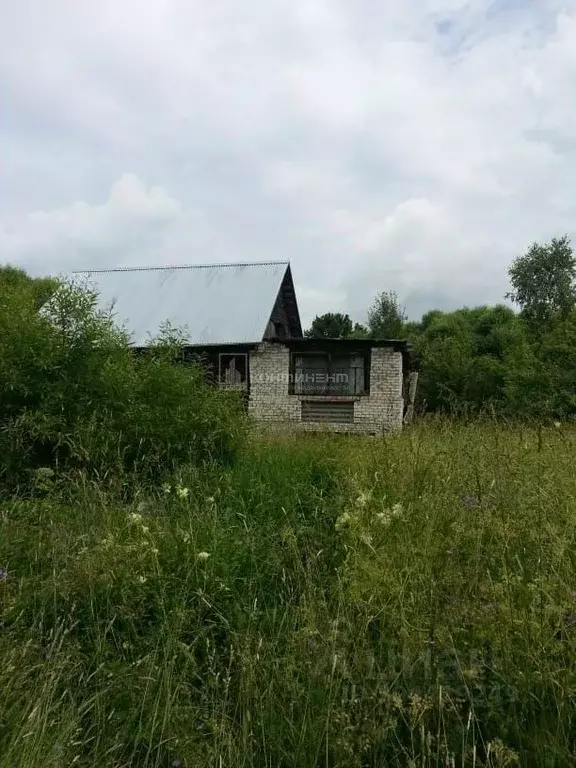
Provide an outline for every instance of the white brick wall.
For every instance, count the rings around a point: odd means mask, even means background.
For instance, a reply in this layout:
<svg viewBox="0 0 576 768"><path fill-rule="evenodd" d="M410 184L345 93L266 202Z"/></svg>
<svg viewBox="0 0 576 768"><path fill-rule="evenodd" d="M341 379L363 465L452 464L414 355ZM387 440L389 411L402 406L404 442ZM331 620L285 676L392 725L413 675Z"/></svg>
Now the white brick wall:
<svg viewBox="0 0 576 768"><path fill-rule="evenodd" d="M404 404L402 394L402 354L390 348L374 347L371 354L370 394L355 398L354 409L354 424L301 423L301 402L302 396L289 394L290 353L288 348L278 343L263 343L250 354L250 386L249 413L257 420L267 424L282 423L308 431L323 430L365 433L377 433L401 430Z"/></svg>

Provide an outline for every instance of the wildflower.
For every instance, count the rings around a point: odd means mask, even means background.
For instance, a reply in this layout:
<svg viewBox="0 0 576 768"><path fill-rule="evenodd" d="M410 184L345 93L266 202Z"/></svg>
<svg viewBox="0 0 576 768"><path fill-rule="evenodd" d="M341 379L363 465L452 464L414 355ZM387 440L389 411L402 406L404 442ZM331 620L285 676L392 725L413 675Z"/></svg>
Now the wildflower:
<svg viewBox="0 0 576 768"><path fill-rule="evenodd" d="M198 553L197 558L200 561L206 561L210 556L209 552L203 551Z"/></svg>
<svg viewBox="0 0 576 768"><path fill-rule="evenodd" d="M175 758L171 763L171 768L181 768L182 766L182 760L179 758Z"/></svg>
<svg viewBox="0 0 576 768"><path fill-rule="evenodd" d="M152 554L157 555L159 554L159 550L156 548L152 548L151 550Z"/></svg>
<svg viewBox="0 0 576 768"><path fill-rule="evenodd" d="M143 518L142 519L142 514L133 512L129 514L129 518L131 522L141 522Z"/></svg>
<svg viewBox="0 0 576 768"><path fill-rule="evenodd" d="M211 496L206 499L207 503L211 505L215 503L215 498L212 496Z"/></svg>
<svg viewBox="0 0 576 768"><path fill-rule="evenodd" d="M171 490L171 485L167 483L164 483L162 487L163 493L166 495L170 494L172 489Z"/></svg>
<svg viewBox="0 0 576 768"><path fill-rule="evenodd" d="M461 498L462 503L465 507L470 508L474 506L477 506L479 502L478 497L472 494L465 494Z"/></svg>
<svg viewBox="0 0 576 768"><path fill-rule="evenodd" d="M0 582L6 582L8 577L8 573L6 568L2 567L0 567Z"/></svg>
<svg viewBox="0 0 576 768"><path fill-rule="evenodd" d="M362 533L360 537L361 541L369 547L372 547L372 543L373 541L372 536L366 533Z"/></svg>
<svg viewBox="0 0 576 768"><path fill-rule="evenodd" d="M147 526L142 526L141 529L142 533L147 534L149 533L149 527Z"/></svg>
<svg viewBox="0 0 576 768"><path fill-rule="evenodd" d="M186 487L178 486L177 491L178 498L182 499L186 499L188 497L189 493L189 489Z"/></svg>
<svg viewBox="0 0 576 768"><path fill-rule="evenodd" d="M142 584L146 583L147 579L145 576L141 575L137 578L138 583Z"/></svg>
<svg viewBox="0 0 576 768"><path fill-rule="evenodd" d="M404 512L402 503L396 503L390 508L384 510L376 515L376 519L383 525L386 526L390 525L392 521L396 518L401 518Z"/></svg>
<svg viewBox="0 0 576 768"><path fill-rule="evenodd" d="M361 492L356 500L356 504L360 507L364 507L371 500L372 494L371 490L366 492Z"/></svg>
<svg viewBox="0 0 576 768"><path fill-rule="evenodd" d="M554 422L554 426L556 429L560 429L561 425L562 424L558 421L556 421Z"/></svg>
<svg viewBox="0 0 576 768"><path fill-rule="evenodd" d="M397 503L392 506L391 513L392 517L398 517L402 516L403 512L403 507L401 503Z"/></svg>
<svg viewBox="0 0 576 768"><path fill-rule="evenodd" d="M349 525L351 521L351 516L346 512L337 518L335 525L335 529L339 532Z"/></svg>

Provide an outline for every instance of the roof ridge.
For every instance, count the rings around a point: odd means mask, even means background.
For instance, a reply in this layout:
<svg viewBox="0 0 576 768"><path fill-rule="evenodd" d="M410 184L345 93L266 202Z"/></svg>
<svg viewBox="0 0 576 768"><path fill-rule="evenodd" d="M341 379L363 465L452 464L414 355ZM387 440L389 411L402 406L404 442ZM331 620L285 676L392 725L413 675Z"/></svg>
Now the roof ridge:
<svg viewBox="0 0 576 768"><path fill-rule="evenodd" d="M235 267L256 266L263 266L282 265L289 266L290 262L286 261L241 262L231 263L197 264L173 265L167 265L123 267L104 269L93 269L73 270L71 274L102 273L119 272L142 271L167 270L186 269L227 268Z"/></svg>

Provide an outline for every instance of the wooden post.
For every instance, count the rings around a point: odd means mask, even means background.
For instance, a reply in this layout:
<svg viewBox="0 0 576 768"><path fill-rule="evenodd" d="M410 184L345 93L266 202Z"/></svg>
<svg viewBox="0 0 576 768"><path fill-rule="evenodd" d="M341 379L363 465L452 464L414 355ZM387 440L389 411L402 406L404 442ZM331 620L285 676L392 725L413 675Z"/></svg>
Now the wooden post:
<svg viewBox="0 0 576 768"><path fill-rule="evenodd" d="M412 371L408 377L408 389L407 406L403 422L408 424L412 422L414 413L414 407L418 378L418 372Z"/></svg>

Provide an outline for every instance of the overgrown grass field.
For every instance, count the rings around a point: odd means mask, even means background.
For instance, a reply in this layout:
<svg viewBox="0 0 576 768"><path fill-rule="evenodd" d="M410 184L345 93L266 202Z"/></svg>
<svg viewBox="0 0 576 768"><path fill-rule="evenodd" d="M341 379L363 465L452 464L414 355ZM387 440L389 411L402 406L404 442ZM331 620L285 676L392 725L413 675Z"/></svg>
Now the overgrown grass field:
<svg viewBox="0 0 576 768"><path fill-rule="evenodd" d="M138 767L311 768L315 766L573 766L575 761L576 609L576 430L426 420L394 438L284 437L250 440L232 466L183 469L164 487L141 489L128 501L114 482L83 482L81 473L62 475L38 472L35 493L0 504L0 764L1 768Z"/></svg>

